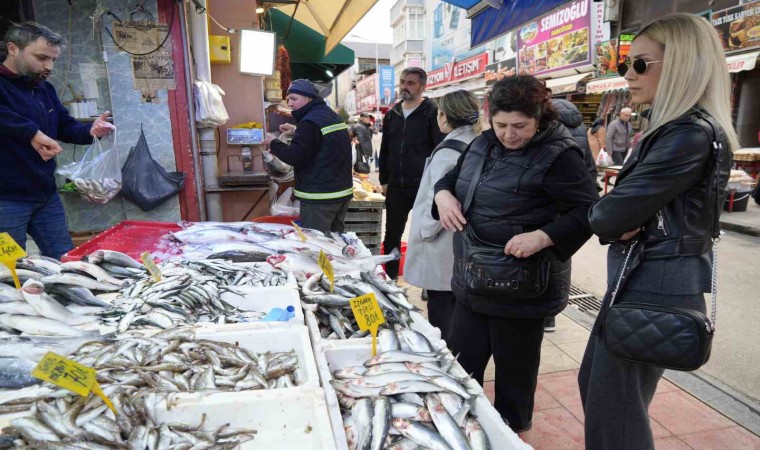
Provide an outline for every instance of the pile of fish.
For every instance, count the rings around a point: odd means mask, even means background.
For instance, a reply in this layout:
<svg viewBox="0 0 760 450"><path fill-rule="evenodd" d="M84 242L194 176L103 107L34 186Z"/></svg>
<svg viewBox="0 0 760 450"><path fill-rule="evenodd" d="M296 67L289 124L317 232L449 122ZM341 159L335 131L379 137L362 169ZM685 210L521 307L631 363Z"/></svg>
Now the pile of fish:
<svg viewBox="0 0 760 450"><path fill-rule="evenodd" d="M451 374L454 360L446 350L435 350L432 344L421 334L413 330L398 328L394 331L387 329L380 332L378 354L359 366L344 367L334 371L331 384L337 392L349 449L388 449L401 450L423 448L439 450L484 450L489 448L488 438L477 419L470 412L478 394L469 387L475 382L468 377Z"/></svg>
<svg viewBox="0 0 760 450"><path fill-rule="evenodd" d="M81 197L91 202L98 204L106 204L121 191L122 184L121 180L106 177L101 179L94 179L74 178L73 181Z"/></svg>
<svg viewBox="0 0 760 450"><path fill-rule="evenodd" d="M296 386L300 384L298 368L299 364L295 351L258 354L238 345L219 341L196 339L192 328L174 328L157 334L151 337L124 337L113 342L97 341L86 343L72 355L71 359L97 370L97 379L102 386L117 385L126 385L157 392L232 391L271 389Z"/></svg>
<svg viewBox="0 0 760 450"><path fill-rule="evenodd" d="M367 337L367 332L360 332L350 306L350 299L367 294L373 293L376 297L386 320L384 327L399 324L407 328L412 321L409 312L419 310L409 302L403 289L391 282L383 280L370 271L359 273L359 279L348 276L336 277L333 292L330 292L330 281L321 273L317 273L308 278L301 286L301 299L304 307L314 312L318 322L322 338L329 339L346 339Z"/></svg>
<svg viewBox="0 0 760 450"><path fill-rule="evenodd" d="M9 334L22 333L26 335L76 337L78 336L97 335L98 331L86 331L76 326L99 321L97 317L86 314L103 311L103 307L87 307L72 305L65 307L54 298L47 294L43 283L32 278L25 281L21 290L3 288L0 300L0 329Z"/></svg>
<svg viewBox="0 0 760 450"><path fill-rule="evenodd" d="M248 429L231 429L228 424L210 430L205 424L205 413L199 417L200 424L180 423L163 423L158 420L156 412L163 398L155 393L143 391L133 386L127 385L105 391L119 414L115 414L97 397L86 398L72 395L52 400L39 400L33 404L30 415L12 420L9 426L3 429L0 438L0 448L7 448L36 450L43 449L130 449L134 450L173 449L233 449L255 437L256 431Z"/></svg>
<svg viewBox="0 0 760 450"><path fill-rule="evenodd" d="M111 309L102 313L103 321L107 324L116 326L119 334L135 328L155 328L166 329L182 325L189 325L201 322L230 323L257 321L266 315L268 311L250 311L240 309L224 301L221 296L224 291L242 296L233 287L242 285L257 286L281 286L287 284L287 274L279 270L262 270L255 267L246 267L215 260L201 260L199 261L175 261L163 263L159 266L162 274L161 280L157 282L146 274L139 277L133 277L130 284L121 291L121 296L113 300Z"/></svg>

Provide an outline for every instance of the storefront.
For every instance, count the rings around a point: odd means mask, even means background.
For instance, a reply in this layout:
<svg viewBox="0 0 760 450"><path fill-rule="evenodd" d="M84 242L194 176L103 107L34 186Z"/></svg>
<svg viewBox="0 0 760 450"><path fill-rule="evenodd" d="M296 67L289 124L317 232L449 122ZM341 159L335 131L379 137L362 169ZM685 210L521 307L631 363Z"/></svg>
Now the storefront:
<svg viewBox="0 0 760 450"><path fill-rule="evenodd" d="M489 53L482 53L459 61L444 64L446 65L442 68L428 72L428 80L426 88L426 95L431 98L439 97L455 90L463 89L472 92L481 97L485 94L486 82L484 75L489 61Z"/></svg>

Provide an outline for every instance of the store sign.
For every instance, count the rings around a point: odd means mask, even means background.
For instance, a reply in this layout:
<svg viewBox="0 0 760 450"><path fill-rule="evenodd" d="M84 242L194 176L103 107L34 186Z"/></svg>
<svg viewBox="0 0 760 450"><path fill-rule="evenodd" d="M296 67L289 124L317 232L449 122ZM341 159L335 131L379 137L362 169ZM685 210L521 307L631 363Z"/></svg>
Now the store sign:
<svg viewBox="0 0 760 450"><path fill-rule="evenodd" d="M377 101L376 80L377 74L373 74L372 76L366 77L357 83L356 88L356 96L357 112L367 112L375 110L377 106Z"/></svg>
<svg viewBox="0 0 760 450"><path fill-rule="evenodd" d="M428 79L426 87L430 88L464 80L483 74L488 63L488 54L484 53L458 62L453 62L445 64L443 68L428 73Z"/></svg>
<svg viewBox="0 0 760 450"><path fill-rule="evenodd" d="M380 105L388 106L395 104L395 73L392 66L380 66L380 87L379 91L380 95Z"/></svg>
<svg viewBox="0 0 760 450"><path fill-rule="evenodd" d="M758 56L760 56L760 52L753 52L753 53L738 55L731 56L726 58L726 63L729 73L733 73L752 70L755 68Z"/></svg>
<svg viewBox="0 0 760 450"><path fill-rule="evenodd" d="M760 46L760 0L749 4L741 5L712 13L712 22L713 26L718 33L725 51L729 53L736 52L753 48Z"/></svg>
<svg viewBox="0 0 760 450"><path fill-rule="evenodd" d="M590 0L576 0L537 19L522 26L518 30L518 67L519 73L536 75L547 74L561 70L578 67L591 64L590 45L590 37L591 15Z"/></svg>
<svg viewBox="0 0 760 450"><path fill-rule="evenodd" d="M607 91L621 89L628 89L628 82L622 77L616 77L607 79L592 81L586 84L586 94L594 94L601 93Z"/></svg>
<svg viewBox="0 0 760 450"><path fill-rule="evenodd" d="M433 31L431 41L432 51L431 70L437 70L454 60L463 60L487 51L483 45L470 48L471 22L467 17L466 10L444 2L439 2L433 10Z"/></svg>
<svg viewBox="0 0 760 450"><path fill-rule="evenodd" d="M346 93L344 101L344 108L347 114L351 115L355 115L357 110L356 90L351 90Z"/></svg>
<svg viewBox="0 0 760 450"><path fill-rule="evenodd" d="M497 81L503 78L516 75L517 71L516 51L517 45L517 36L514 30L487 43L486 48L488 52L492 52L493 58L492 60L497 62L487 65L484 75L487 87L493 84Z"/></svg>
<svg viewBox="0 0 760 450"><path fill-rule="evenodd" d="M512 57L512 59L488 65L484 75L487 86L491 86L501 79L517 75L516 74L516 59Z"/></svg>
<svg viewBox="0 0 760 450"><path fill-rule="evenodd" d="M630 65L628 57L634 35L621 35L618 39L614 39L599 44L596 48L596 64L598 77L608 77L619 76L618 71L618 66L621 62Z"/></svg>

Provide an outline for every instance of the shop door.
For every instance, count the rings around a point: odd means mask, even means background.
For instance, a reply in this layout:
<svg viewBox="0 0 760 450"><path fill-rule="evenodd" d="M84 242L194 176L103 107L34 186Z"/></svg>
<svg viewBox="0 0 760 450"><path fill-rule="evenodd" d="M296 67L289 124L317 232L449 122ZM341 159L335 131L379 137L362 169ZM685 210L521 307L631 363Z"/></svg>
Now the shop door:
<svg viewBox="0 0 760 450"><path fill-rule="evenodd" d="M755 69L751 71L742 73L740 97L739 106L736 123L736 128L741 147L760 147L758 132L760 132L760 98L760 69Z"/></svg>

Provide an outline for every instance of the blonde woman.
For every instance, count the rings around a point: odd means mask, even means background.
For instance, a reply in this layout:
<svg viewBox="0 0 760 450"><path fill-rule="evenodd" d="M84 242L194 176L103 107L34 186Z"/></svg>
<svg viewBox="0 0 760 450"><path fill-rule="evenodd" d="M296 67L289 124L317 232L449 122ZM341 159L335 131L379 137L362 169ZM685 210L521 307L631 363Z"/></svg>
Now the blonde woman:
<svg viewBox="0 0 760 450"><path fill-rule="evenodd" d="M618 68L628 81L634 104L652 104L649 127L619 174L615 189L598 201L590 210L589 219L593 231L603 240L611 242L608 256L608 295L588 343L579 375L579 384L585 413L586 449L655 449L647 411L664 369L614 357L605 346L603 319L613 290L617 291L615 303L627 302L706 311L704 294L711 291L711 264L710 251L723 198L733 151L739 146L730 115L730 84L722 47L712 26L705 20L689 14L674 14L651 23L640 32L631 47L632 65ZM625 278L619 277L626 253L630 255Z"/></svg>
<svg viewBox="0 0 760 450"><path fill-rule="evenodd" d="M480 133L479 105L475 96L465 90L458 90L445 95L437 100L438 108L437 121L440 131L447 136L427 159L423 175L413 208L411 228L405 266L404 277L406 282L427 290L429 322L441 330L443 339L447 339L451 319L456 299L451 289L451 282L454 259L452 244L453 232L444 230L440 222L432 217L431 208L433 204L435 183L453 168L464 150Z"/></svg>

